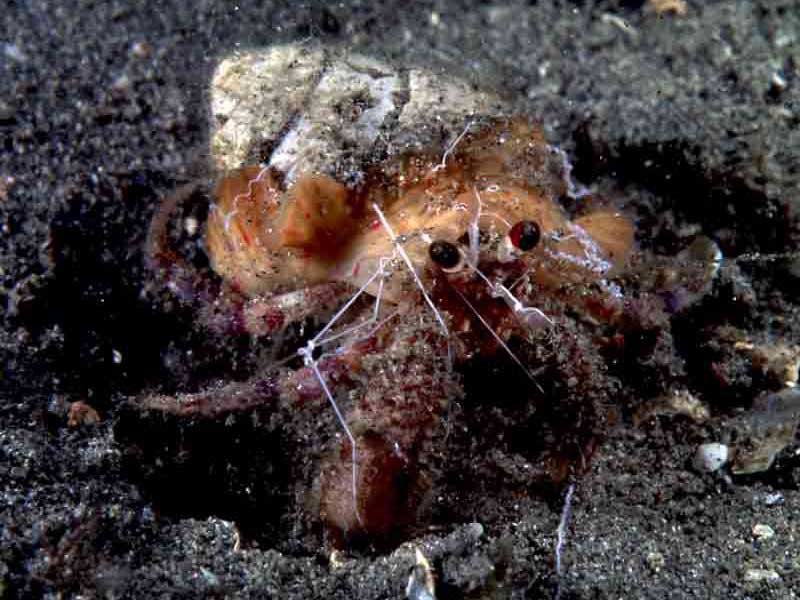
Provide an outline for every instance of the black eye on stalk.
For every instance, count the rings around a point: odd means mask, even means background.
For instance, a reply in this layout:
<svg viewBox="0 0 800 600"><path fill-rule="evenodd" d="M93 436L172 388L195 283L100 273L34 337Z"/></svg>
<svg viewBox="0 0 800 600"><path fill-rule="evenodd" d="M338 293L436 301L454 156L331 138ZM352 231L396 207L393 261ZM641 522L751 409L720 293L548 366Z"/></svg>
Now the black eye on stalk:
<svg viewBox="0 0 800 600"><path fill-rule="evenodd" d="M458 266L461 260L461 254L457 246L447 241L437 240L430 244L429 249L429 255L432 261L443 269L453 269Z"/></svg>
<svg viewBox="0 0 800 600"><path fill-rule="evenodd" d="M513 246L522 251L528 251L537 246L541 238L541 230L539 226L536 222L528 220L523 220L515 224L508 233L509 237Z"/></svg>

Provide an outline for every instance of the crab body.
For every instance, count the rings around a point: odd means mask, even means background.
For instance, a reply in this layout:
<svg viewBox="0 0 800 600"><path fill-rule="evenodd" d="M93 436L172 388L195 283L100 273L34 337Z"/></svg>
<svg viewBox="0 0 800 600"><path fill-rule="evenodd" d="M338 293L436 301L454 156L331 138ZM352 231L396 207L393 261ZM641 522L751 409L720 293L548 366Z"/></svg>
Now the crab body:
<svg viewBox="0 0 800 600"><path fill-rule="evenodd" d="M331 399L342 384L359 390L341 415L348 433L321 466L321 516L341 540L359 534L373 540L399 531L415 522L438 474L432 449L444 433L441 424L451 400L461 394L457 367L465 358L510 351L506 343L514 336L526 339L532 330L556 319L536 307L551 298L596 320L611 321L621 313L623 297L610 277L623 265L633 244L633 227L625 217L606 207L572 221L557 200L571 189L561 154L546 144L540 128L521 118L477 127L440 160L437 156L406 156L371 168L359 187L351 189L323 174L302 174L289 187L272 168L246 167L225 176L218 184L207 223L206 246L213 270L246 302L228 304L242 312L234 320L255 336L270 335L309 314L334 318L305 350L306 366L283 377L283 393L300 401L327 395Z"/></svg>
<svg viewBox="0 0 800 600"><path fill-rule="evenodd" d="M271 168L246 167L224 177L217 187L213 209L207 224L206 242L212 265L219 275L252 298L273 297L322 284L344 282L358 289L370 280L382 264L392 270L392 277L371 280L366 290L375 296L380 285L383 300L396 306L415 295L414 275L396 256L393 238L382 225L374 209L380 210L427 287L442 273L431 262L429 251L432 241L447 242L462 252L468 277L483 264L499 271L522 274L548 293L562 293L570 287L599 285L603 304L613 305L621 296L606 280L625 261L634 241L631 223L616 211L603 209L571 221L557 200L569 189L560 156L545 143L539 127L517 118L468 136L447 162L439 162L432 156L410 157L370 170L362 187L352 190L324 175L304 174L284 192L280 174ZM523 252L510 235L515 224L534 223L543 242ZM452 269L446 269L448 279L455 282Z"/></svg>

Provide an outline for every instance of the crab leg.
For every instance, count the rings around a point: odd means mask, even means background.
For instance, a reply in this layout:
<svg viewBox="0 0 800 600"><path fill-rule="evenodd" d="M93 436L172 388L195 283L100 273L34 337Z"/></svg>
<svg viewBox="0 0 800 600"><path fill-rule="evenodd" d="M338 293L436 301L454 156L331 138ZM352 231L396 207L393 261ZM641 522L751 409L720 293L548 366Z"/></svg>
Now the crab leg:
<svg viewBox="0 0 800 600"><path fill-rule="evenodd" d="M378 320L384 281L386 276L385 265L391 258L384 257L380 259L378 268L361 287L334 315L323 329L303 347L299 349L298 353L303 359L305 366L311 369L322 389L350 443L351 451L351 490L354 514L359 524L363 524L358 507L358 451L356 441L345 419L318 366L319 358L314 358L313 354L316 348L351 334L360 329ZM372 316L364 321L344 330L325 337L332 327L377 278L379 285Z"/></svg>

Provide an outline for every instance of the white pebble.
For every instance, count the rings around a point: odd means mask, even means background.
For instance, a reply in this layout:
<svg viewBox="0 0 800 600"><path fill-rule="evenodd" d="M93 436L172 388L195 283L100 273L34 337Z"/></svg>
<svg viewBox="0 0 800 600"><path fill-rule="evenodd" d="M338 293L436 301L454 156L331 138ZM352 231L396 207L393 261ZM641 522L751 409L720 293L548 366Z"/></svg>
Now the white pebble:
<svg viewBox="0 0 800 600"><path fill-rule="evenodd" d="M773 72L771 79L771 86L775 91L780 92L784 91L788 85L787 81L781 74L777 72Z"/></svg>
<svg viewBox="0 0 800 600"><path fill-rule="evenodd" d="M695 454L693 462L696 469L703 472L715 472L728 462L729 454L729 449L727 445L716 443L707 443L699 446Z"/></svg>
<svg viewBox="0 0 800 600"><path fill-rule="evenodd" d="M754 537L760 540L766 540L774 537L775 533L774 529L768 525L764 524L755 524L752 529L752 533Z"/></svg>
<svg viewBox="0 0 800 600"><path fill-rule="evenodd" d="M646 560L649 566L653 571L657 573L661 571L664 567L666 563L665 558L660 552L655 551L647 553Z"/></svg>
<svg viewBox="0 0 800 600"><path fill-rule="evenodd" d="M184 221L184 229L189 236L193 236L197 233L199 225L198 221L195 217L189 216Z"/></svg>
<svg viewBox="0 0 800 600"><path fill-rule="evenodd" d="M784 496L780 493L773 493L767 495L764 500L764 504L769 507L784 505Z"/></svg>
<svg viewBox="0 0 800 600"><path fill-rule="evenodd" d="M14 44L10 43L2 43L0 47L2 47L2 52L5 57L6 58L14 62L22 63L26 60L26 56L18 46Z"/></svg>

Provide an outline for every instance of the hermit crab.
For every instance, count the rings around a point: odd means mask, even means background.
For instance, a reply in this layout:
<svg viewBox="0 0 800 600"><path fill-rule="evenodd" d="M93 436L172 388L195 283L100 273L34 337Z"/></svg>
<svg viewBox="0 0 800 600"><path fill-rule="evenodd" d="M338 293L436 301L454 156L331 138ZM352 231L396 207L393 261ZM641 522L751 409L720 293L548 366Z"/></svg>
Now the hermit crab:
<svg viewBox="0 0 800 600"><path fill-rule="evenodd" d="M512 340L527 340L559 319L551 307L565 307L591 322L612 323L623 313L624 297L613 276L627 261L635 241L631 221L612 207L585 196L584 202L593 209L572 220L559 200L576 194L563 153L546 143L540 126L523 117L471 121L449 147L391 158L367 168L364 180L348 186L322 173L300 173L290 182L276 169L259 164L224 174L211 194L204 245L211 265L223 285L209 285L170 245L166 227L176 207L194 188L179 190L158 209L151 226L147 252L152 266L179 297L198 304L201 325L214 330L268 340L311 315L321 324L289 351L299 368L279 371L277 386L284 398L328 400L343 433L319 466L319 515L339 540L386 537L414 522L437 480L432 451L446 435L447 414L452 402L463 394L459 370L464 361L504 356L528 379L530 395L542 394L533 366L520 359L511 346ZM149 398L151 410L179 402L186 414L198 409L190 398Z"/></svg>

